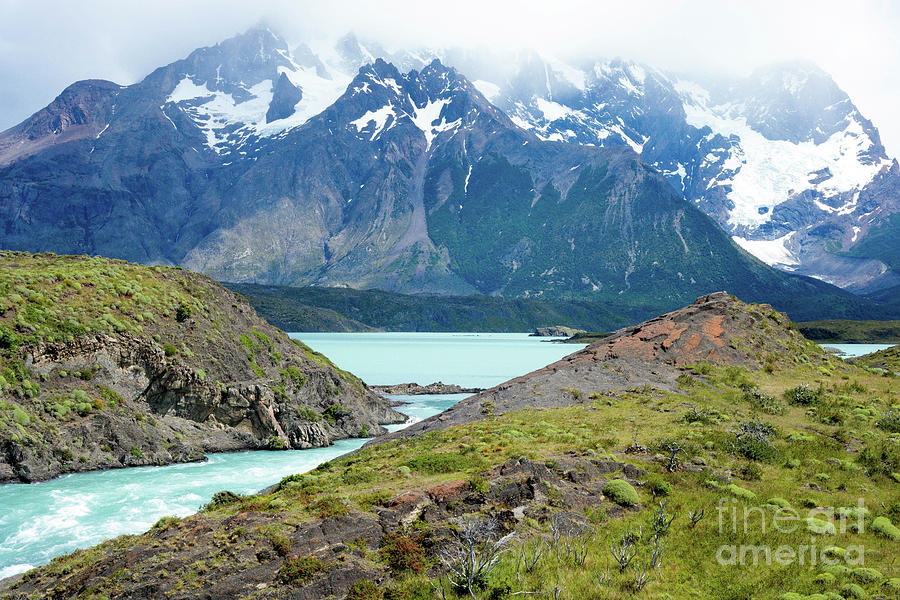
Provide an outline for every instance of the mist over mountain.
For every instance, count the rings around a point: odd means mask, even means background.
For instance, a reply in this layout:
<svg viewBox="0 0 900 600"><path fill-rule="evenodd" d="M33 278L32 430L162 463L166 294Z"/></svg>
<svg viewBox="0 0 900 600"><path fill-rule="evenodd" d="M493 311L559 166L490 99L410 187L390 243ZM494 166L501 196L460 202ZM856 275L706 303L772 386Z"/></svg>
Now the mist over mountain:
<svg viewBox="0 0 900 600"><path fill-rule="evenodd" d="M396 291L606 300L627 296L635 301L679 303L720 287L759 300L815 294L846 295L816 280L786 276L754 260L862 292L900 284L891 258L890 227L896 227L900 170L885 154L876 129L826 74L809 64L781 64L761 69L745 80L704 84L621 58L570 64L528 52L508 61L461 49L391 51L348 34L333 45L307 43L293 47L268 28L258 27L158 69L136 84L124 87L105 81L80 81L21 124L0 134L0 245L11 249L100 254L142 262L182 265L227 281L293 285L348 286Z"/></svg>

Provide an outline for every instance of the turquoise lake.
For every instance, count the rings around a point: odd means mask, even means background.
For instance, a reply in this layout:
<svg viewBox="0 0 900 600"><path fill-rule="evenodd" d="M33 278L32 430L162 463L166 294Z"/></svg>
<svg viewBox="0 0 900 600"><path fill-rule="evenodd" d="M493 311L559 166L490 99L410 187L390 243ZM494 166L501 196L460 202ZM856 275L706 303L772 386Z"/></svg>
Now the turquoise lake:
<svg viewBox="0 0 900 600"><path fill-rule="evenodd" d="M272 484L289 474L303 472L361 446L366 440L341 440L331 447L311 450L274 452L260 451L209 455L208 462L135 468L67 475L44 483L0 485L0 579L50 561L53 557L120 535L145 531L164 515L186 516L193 513L217 491L225 489L248 494ZM488 387L541 367L581 348L576 345L558 344L520 334L389 333L359 334L332 333L292 334L332 359L337 365L362 377L369 385L413 382L424 384L439 381L471 387ZM462 399L465 395L395 396L410 403L400 408L413 422L438 413Z"/></svg>

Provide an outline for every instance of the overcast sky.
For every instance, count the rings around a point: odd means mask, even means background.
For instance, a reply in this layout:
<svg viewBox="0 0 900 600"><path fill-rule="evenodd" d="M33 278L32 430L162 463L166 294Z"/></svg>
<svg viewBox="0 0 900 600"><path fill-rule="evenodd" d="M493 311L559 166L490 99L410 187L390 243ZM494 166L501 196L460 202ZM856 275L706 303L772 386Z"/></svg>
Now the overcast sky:
<svg viewBox="0 0 900 600"><path fill-rule="evenodd" d="M337 36L350 30L385 41L386 45L486 45L504 48L533 48L565 57L585 54L598 57L624 56L665 69L742 75L766 63L789 59L809 59L830 73L868 118L875 123L891 156L900 156L900 3L887 0L864 2L717 1L575 0L512 1L482 0L415 1L271 0L56 0L0 0L0 130L10 127L46 105L68 84L83 78L106 78L122 84L134 83L155 68L183 57L195 48L215 43L262 21L292 40Z"/></svg>

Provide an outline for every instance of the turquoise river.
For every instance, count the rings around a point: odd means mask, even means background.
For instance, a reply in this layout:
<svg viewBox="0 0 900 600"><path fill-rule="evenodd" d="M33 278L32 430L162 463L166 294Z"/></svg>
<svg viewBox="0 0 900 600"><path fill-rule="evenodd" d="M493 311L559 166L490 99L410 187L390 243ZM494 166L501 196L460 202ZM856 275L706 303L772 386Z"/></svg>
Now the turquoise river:
<svg viewBox="0 0 900 600"><path fill-rule="evenodd" d="M0 579L47 562L54 557L119 535L142 532L166 515L186 516L194 512L217 491L225 489L248 494L272 484L289 474L303 472L361 446L366 440L342 440L327 448L298 451L257 451L209 455L206 462L154 467L142 467L67 475L44 483L0 485ZM437 381L471 387L489 387L555 361L581 347L550 342L522 334L384 333L353 334L335 333L291 334L332 359L337 365L356 374L372 385L411 382L425 384ZM446 409L466 395L395 397L411 403L400 408L414 422Z"/></svg>
<svg viewBox="0 0 900 600"><path fill-rule="evenodd" d="M55 556L95 544L107 538L144 531L165 515L185 516L194 512L218 490L227 489L240 493L251 493L274 483L289 474L303 472L361 446L365 440L342 440L330 447L312 450L271 452L260 451L210 455L206 462L155 467L143 467L68 475L44 483L0 485L0 579L47 562ZM519 334L431 333L305 333L291 334L332 359L337 365L358 375L370 384L421 383L440 381L468 387L489 387L550 363L582 347ZM401 408L413 422L438 413L461 399L465 395L395 396L410 403ZM850 355L877 350L888 345L834 345Z"/></svg>

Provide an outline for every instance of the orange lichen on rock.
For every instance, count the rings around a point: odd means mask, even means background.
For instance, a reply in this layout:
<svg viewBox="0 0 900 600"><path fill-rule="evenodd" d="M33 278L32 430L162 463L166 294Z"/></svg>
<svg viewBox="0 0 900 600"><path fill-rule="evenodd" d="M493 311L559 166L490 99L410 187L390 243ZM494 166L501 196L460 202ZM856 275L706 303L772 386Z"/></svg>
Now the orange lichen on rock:
<svg viewBox="0 0 900 600"><path fill-rule="evenodd" d="M702 328L702 332L711 339L711 341L721 348L725 344L721 337L725 332L722 325L724 317L721 315L717 315L705 322Z"/></svg>

